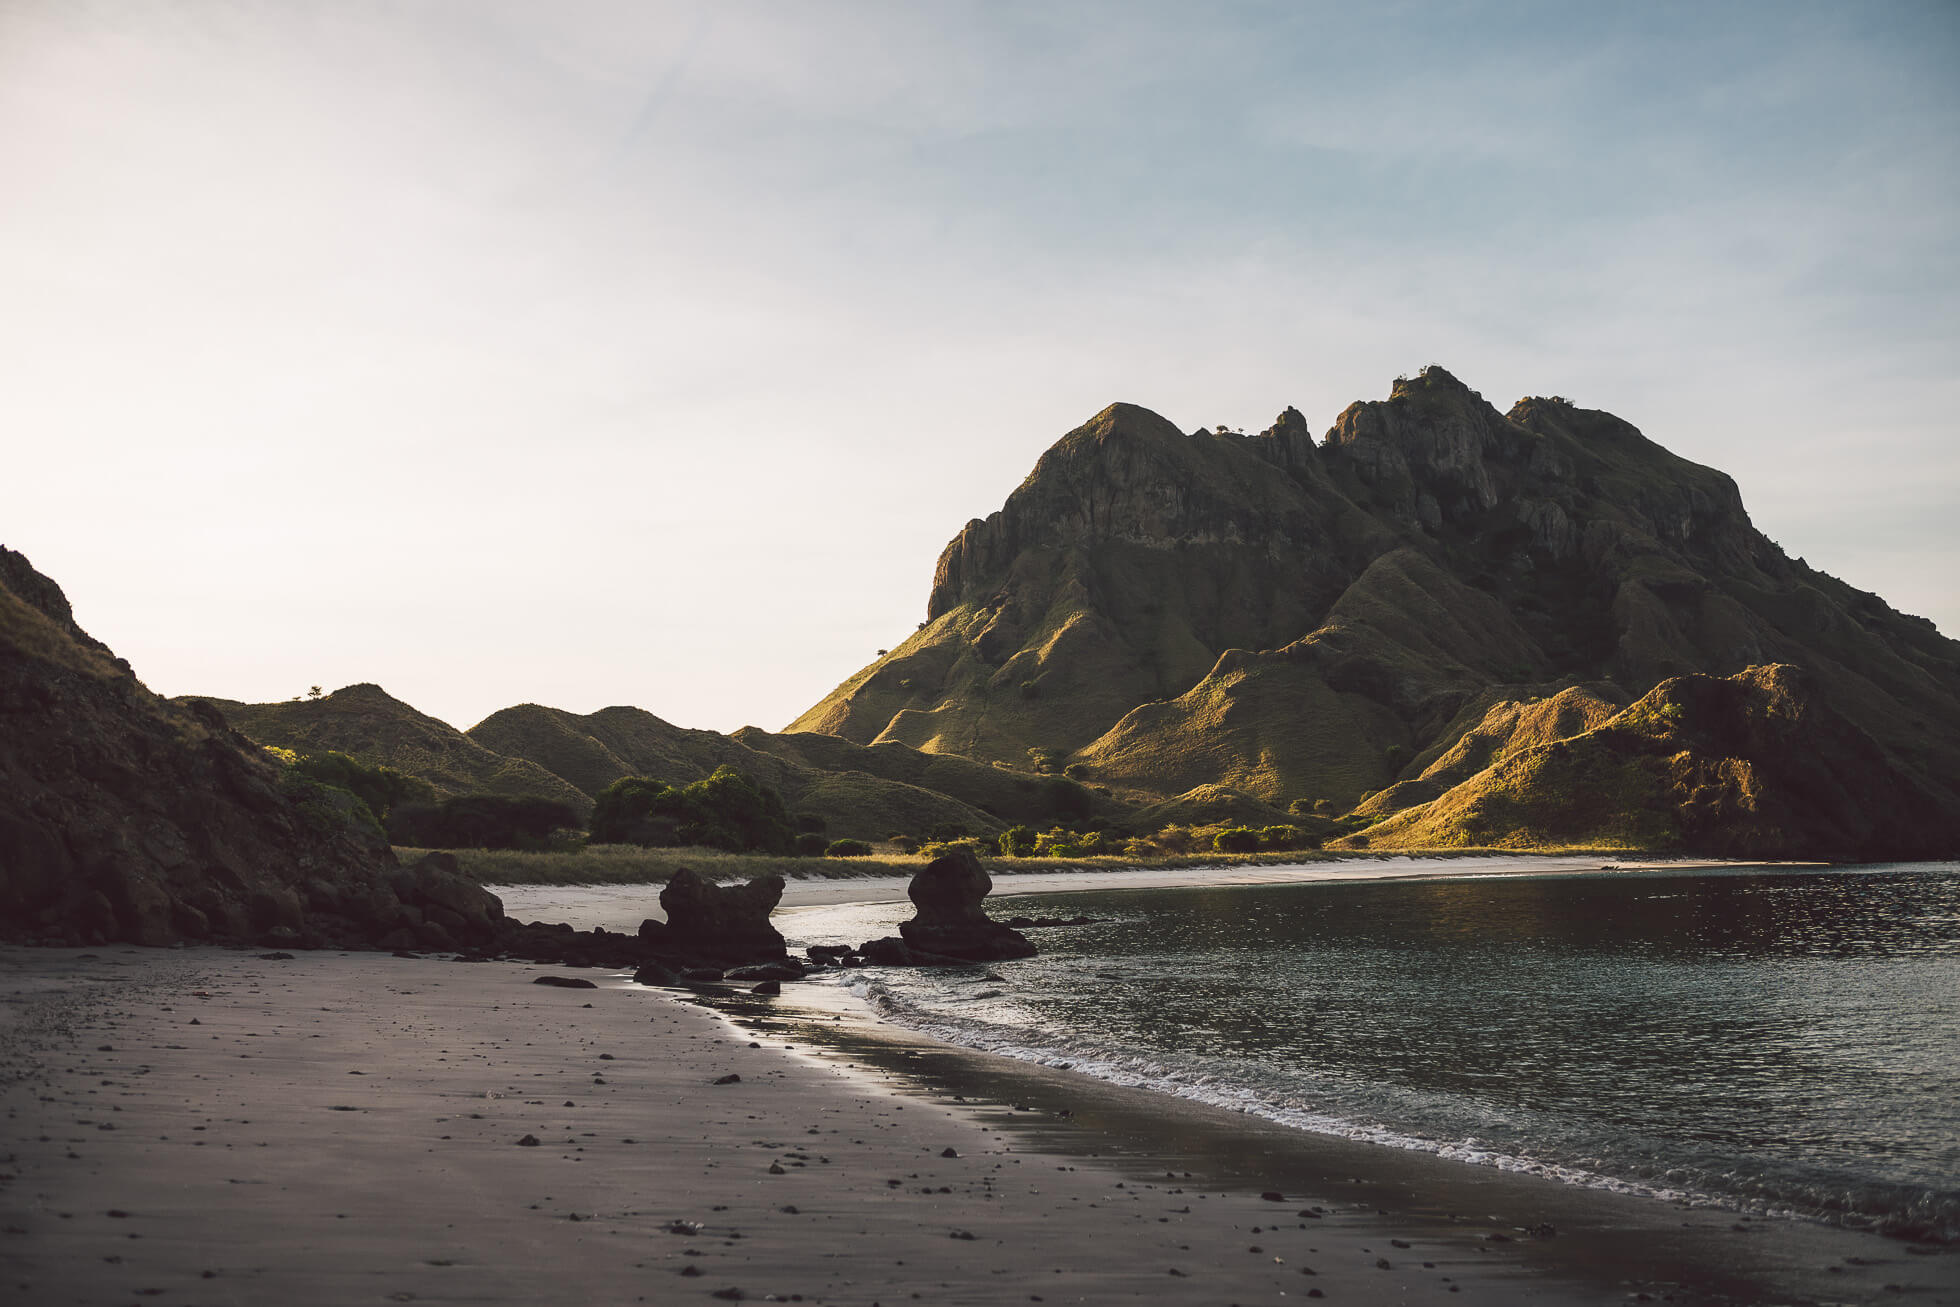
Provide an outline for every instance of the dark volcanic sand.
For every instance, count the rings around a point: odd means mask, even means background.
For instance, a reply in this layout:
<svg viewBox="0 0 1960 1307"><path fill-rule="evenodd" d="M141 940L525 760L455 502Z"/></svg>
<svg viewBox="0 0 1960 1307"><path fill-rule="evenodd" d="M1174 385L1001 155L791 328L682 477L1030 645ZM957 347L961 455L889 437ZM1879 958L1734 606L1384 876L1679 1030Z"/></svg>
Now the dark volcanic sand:
<svg viewBox="0 0 1960 1307"><path fill-rule="evenodd" d="M798 1020L733 1011L768 1028L738 1028L687 1001L588 972L598 991L533 985L546 968L325 953L278 960L219 950L7 950L0 963L0 1299L30 1303L673 1302L768 1299L847 1303L1282 1302L1312 1296L1348 1303L1709 1301L1960 1303L1955 1257L1840 1230L1687 1211L1265 1126L1257 1121L907 1039L821 1006L822 996L790 986Z"/></svg>

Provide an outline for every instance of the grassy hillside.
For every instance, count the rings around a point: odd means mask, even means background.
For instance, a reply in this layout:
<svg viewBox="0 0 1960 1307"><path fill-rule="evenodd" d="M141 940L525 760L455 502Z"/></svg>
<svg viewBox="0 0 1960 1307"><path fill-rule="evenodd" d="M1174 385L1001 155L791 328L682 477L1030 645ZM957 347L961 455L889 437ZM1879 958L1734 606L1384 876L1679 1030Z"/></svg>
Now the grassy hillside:
<svg viewBox="0 0 1960 1307"><path fill-rule="evenodd" d="M454 727L421 713L372 684L356 684L318 698L256 705L207 697L233 727L257 743L312 753L337 750L370 764L388 766L428 781L442 797L481 793L514 796L538 796L566 803L582 814L591 808L591 797L545 767L487 749Z"/></svg>
<svg viewBox="0 0 1960 1307"><path fill-rule="evenodd" d="M1876 772L1925 797L1926 835L1960 835L1960 643L1786 554L1752 526L1731 478L1672 454L1621 419L1555 398L1527 398L1502 415L1440 367L1397 381L1387 399L1351 405L1317 444L1292 410L1259 436L1182 431L1149 411L1116 404L1060 439L996 515L967 524L939 558L924 627L799 717L789 731L1018 766L1036 758L1145 808L1211 786L1275 808L1315 798L1364 820L1431 803L1489 766L1516 762L1560 737L1584 734L1670 677L1729 677L1768 663L1802 668L1806 699L1862 731ZM1626 813L1627 833L1664 840L1716 838L1691 822L1671 835Z"/></svg>
<svg viewBox="0 0 1960 1307"><path fill-rule="evenodd" d="M1940 799L1931 789L1889 767L1883 750L1868 734L1818 699L1809 677L1794 667L1766 665L1726 678L1693 675L1666 680L1634 704L1580 733L1536 742L1515 730L1490 764L1423 805L1410 807L1332 846L1378 851L1468 847L1531 849L1594 847L1700 852L1724 856L1869 858L1950 856L1956 847L1940 828ZM1596 706L1574 703L1569 711L1590 715Z"/></svg>

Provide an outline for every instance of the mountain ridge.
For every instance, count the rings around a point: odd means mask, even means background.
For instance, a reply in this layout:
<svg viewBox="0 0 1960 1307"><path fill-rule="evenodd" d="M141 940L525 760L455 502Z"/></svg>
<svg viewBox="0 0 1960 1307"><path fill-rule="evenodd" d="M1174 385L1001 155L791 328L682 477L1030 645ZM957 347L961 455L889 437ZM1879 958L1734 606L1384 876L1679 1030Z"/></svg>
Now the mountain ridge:
<svg viewBox="0 0 1960 1307"><path fill-rule="evenodd" d="M1732 676L1777 663L1804 667L1803 695L1825 700L1872 737L1888 770L1937 798L1942 821L1960 830L1960 643L1794 558L1754 528L1733 478L1675 455L1622 419L1554 397L1526 397L1502 414L1442 367L1433 367L1343 411L1318 445L1295 409L1259 435L1190 432L1136 405L1113 405L1059 439L996 514L967 523L937 560L923 627L800 716L789 728L1011 764L1045 758L1136 802L1159 801L1205 783L1230 785L1268 804L1315 798L1345 810L1419 777L1409 762L1453 748L1445 733L1473 700L1525 705L1582 684L1610 686L1599 702L1629 704L1672 676Z"/></svg>

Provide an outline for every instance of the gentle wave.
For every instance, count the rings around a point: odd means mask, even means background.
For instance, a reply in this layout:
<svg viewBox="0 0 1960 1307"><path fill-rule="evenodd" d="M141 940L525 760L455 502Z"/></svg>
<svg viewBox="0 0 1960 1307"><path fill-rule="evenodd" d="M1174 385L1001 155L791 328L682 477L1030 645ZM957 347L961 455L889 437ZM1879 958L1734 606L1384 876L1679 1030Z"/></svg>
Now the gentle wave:
<svg viewBox="0 0 1960 1307"><path fill-rule="evenodd" d="M1205 1067L1175 1065L1155 1057L1049 1031L1044 1042L1029 1042L1027 1030L949 1014L908 1000L874 973L854 972L842 977L842 985L882 1020L949 1044L1252 1116L1285 1127L1549 1179L1561 1183L1695 1207L1711 1207L1770 1218L1808 1219L1931 1242L1960 1242L1960 1195L1902 1192L1883 1186L1856 1183L1823 1185L1776 1185L1759 1176L1728 1174L1726 1187L1696 1183L1692 1167L1670 1167L1662 1182L1617 1175L1564 1161L1522 1155L1491 1146L1475 1138L1434 1138L1321 1111L1298 1098L1257 1088Z"/></svg>

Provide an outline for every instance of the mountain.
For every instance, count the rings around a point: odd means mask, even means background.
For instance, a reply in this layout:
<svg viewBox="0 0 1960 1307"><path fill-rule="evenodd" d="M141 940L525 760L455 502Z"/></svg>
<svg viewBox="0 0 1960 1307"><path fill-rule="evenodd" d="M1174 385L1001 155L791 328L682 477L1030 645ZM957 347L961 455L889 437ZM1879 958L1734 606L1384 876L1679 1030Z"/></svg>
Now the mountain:
<svg viewBox="0 0 1960 1307"><path fill-rule="evenodd" d="M833 737L773 734L749 727L732 736L675 726L642 709L612 706L586 716L530 703L498 711L465 732L428 716L374 686L363 683L314 699L262 704L186 697L180 703L208 702L255 742L307 752L333 750L428 779L443 796L477 793L541 795L589 812L598 793L621 776L646 776L679 785L700 779L727 764L778 790L792 811L821 815L831 836L881 839L892 833L920 834L946 824L985 834L1015 822L1047 824L1115 810L1067 778L1036 775L895 745L863 746Z"/></svg>
<svg viewBox="0 0 1960 1307"><path fill-rule="evenodd" d="M0 547L0 938L74 944L120 941L151 945L214 939L296 945L453 947L460 941L488 938L502 912L494 897L439 866L399 867L377 828L356 818L350 796L311 785L271 761L206 705L177 706L148 692L124 662L78 627L62 589L13 551Z"/></svg>
<svg viewBox="0 0 1960 1307"><path fill-rule="evenodd" d="M956 795L928 789L863 766L868 757L845 757L814 765L807 757L769 747L776 737L751 729L730 737L717 732L677 727L642 709L614 706L586 716L536 705L524 705L497 712L468 731L471 738L508 756L548 767L592 796L623 776L647 776L678 785L701 779L723 765L732 766L778 791L792 811L822 815L830 834L880 840L890 833L918 833L947 822L977 832L999 828L994 816ZM848 745L856 754L868 756L872 751ZM965 762L965 769L993 770Z"/></svg>
<svg viewBox="0 0 1960 1307"><path fill-rule="evenodd" d="M1800 668L1774 664L1722 678L1697 674L1666 679L1631 706L1599 725L1573 735L1507 749L1491 765L1440 794L1335 845L1380 851L1473 845L1529 847L1546 843L1795 859L1882 851L1890 856L1932 858L1953 854L1952 827L1941 797L1889 765L1885 751L1866 733L1817 698Z"/></svg>
<svg viewBox="0 0 1960 1307"><path fill-rule="evenodd" d="M1831 844L1835 855L1960 844L1960 643L1790 556L1752 526L1731 478L1674 455L1619 418L1556 398L1524 398L1502 415L1443 368L1396 381L1387 399L1350 405L1319 443L1295 409L1259 435L1181 430L1147 409L1114 404L1052 446L997 514L969 523L940 555L922 628L794 721L788 730L1021 766L1038 757L1139 804L1215 789L1278 806L1303 798L1371 820L1434 804L1493 764L1594 730L1672 677L1730 677L1777 664L1801 669L1799 686L1778 698L1856 731L1879 774L1925 802L1899 814L1922 825L1897 839L1878 829ZM1472 830L1438 809L1427 826L1406 818L1383 837L1464 844ZM1513 827L1476 826L1479 841L1549 844L1521 815ZM1692 821L1670 827L1690 846L1715 838ZM1785 772L1756 769L1760 784L1783 785Z"/></svg>
<svg viewBox="0 0 1960 1307"><path fill-rule="evenodd" d="M316 699L254 704L200 696L183 696L176 701L187 704L200 697L218 709L232 726L256 742L303 752L339 751L369 763L382 763L430 782L440 797L482 793L513 796L535 796L566 802L583 815L593 804L587 792L528 760L510 758L486 748L455 727L421 713L373 684L355 684Z"/></svg>

